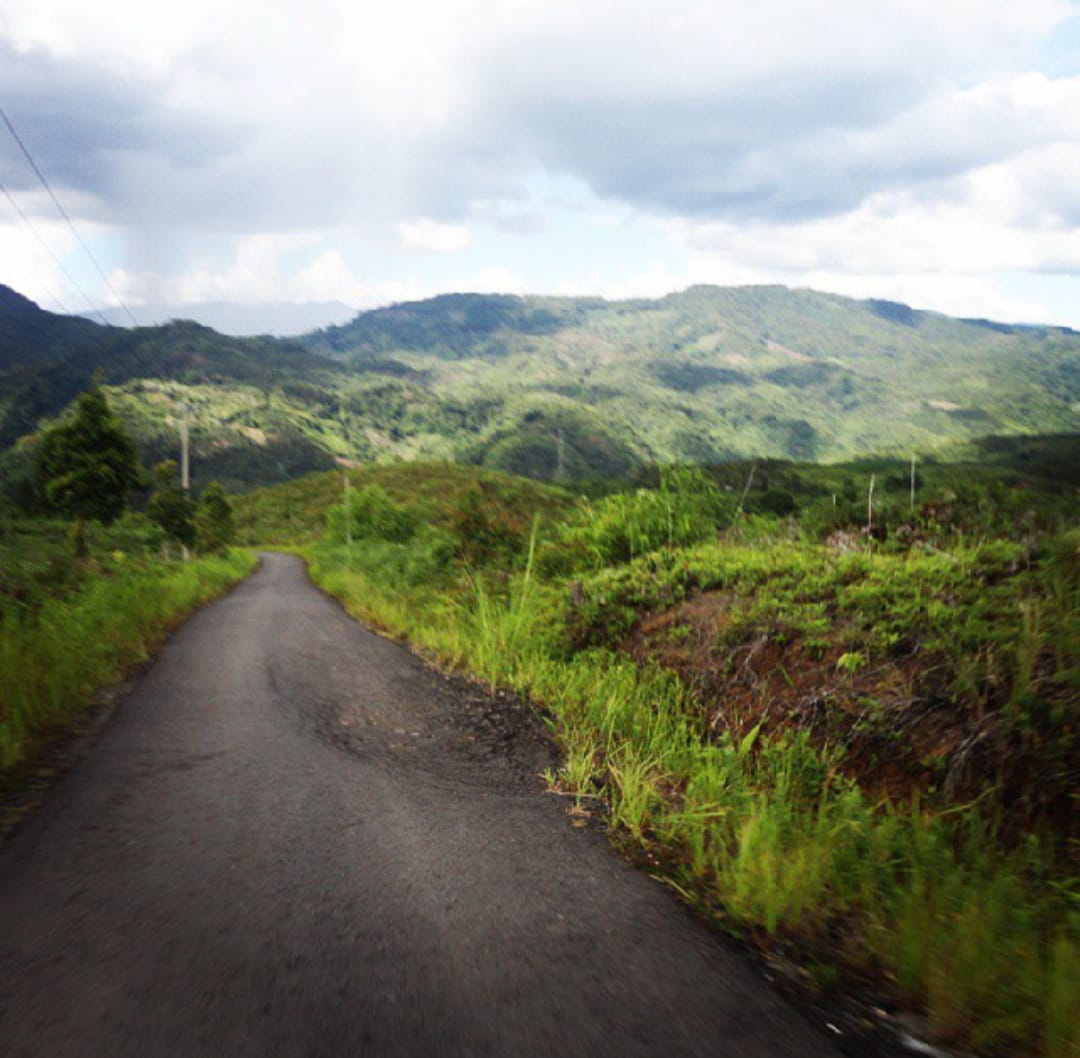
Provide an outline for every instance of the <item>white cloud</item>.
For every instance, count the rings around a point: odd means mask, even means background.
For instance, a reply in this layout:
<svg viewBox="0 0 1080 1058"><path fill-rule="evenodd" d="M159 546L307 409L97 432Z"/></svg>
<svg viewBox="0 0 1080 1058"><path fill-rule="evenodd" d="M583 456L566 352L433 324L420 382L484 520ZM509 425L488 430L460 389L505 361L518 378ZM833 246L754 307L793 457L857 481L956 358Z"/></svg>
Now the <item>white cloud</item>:
<svg viewBox="0 0 1080 1058"><path fill-rule="evenodd" d="M465 248L471 241L470 232L465 226L440 222L428 218L424 218L416 221L400 223L397 228L402 244L408 249L438 253L451 253Z"/></svg>
<svg viewBox="0 0 1080 1058"><path fill-rule="evenodd" d="M48 251L41 246L30 229L19 223L0 224L0 258L6 271L20 277L19 292L52 311L75 313L85 311L86 306L78 292L63 275ZM74 246L74 240L66 229L61 230L60 225L40 225L36 227L46 243L61 260ZM0 200L0 210L8 204Z"/></svg>
<svg viewBox="0 0 1080 1058"><path fill-rule="evenodd" d="M1044 46L1077 7L1062 0L764 0L740 2L581 0L409 0L382 6L339 0L312 0L301 10L277 0L191 0L147 5L124 0L6 0L0 13L0 96L81 225L109 225L122 293L133 301L276 300L336 297L355 305L459 287L523 290L523 270L505 240L560 246L530 285L602 293L659 293L689 281L812 281L843 289L905 290L949 304L1036 310L1038 304L1013 302L998 277L1006 273L1080 270L1080 77L1040 69ZM43 266L23 249L5 253L2 280L37 291ZM632 251L652 217L672 236L668 254ZM575 245L606 238L628 250L577 266ZM575 204L536 193L537 182L562 180L590 191ZM19 159L0 151L0 178L18 190L33 186ZM357 275L358 260L377 251L386 277ZM42 219L48 204L29 199Z"/></svg>

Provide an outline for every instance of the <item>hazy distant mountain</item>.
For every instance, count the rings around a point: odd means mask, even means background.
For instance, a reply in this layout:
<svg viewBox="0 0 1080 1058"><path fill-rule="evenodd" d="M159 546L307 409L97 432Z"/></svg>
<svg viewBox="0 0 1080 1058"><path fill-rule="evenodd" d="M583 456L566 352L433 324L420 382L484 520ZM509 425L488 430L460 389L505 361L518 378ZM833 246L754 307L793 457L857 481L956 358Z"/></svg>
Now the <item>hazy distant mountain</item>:
<svg viewBox="0 0 1080 1058"><path fill-rule="evenodd" d="M879 452L930 452L992 435L1080 433L1080 334L1063 328L956 319L883 300L864 301L777 286L730 288L700 286L659 299L544 298L455 294L363 312L344 325L321 328L294 339L228 337L191 322L126 330L50 314L0 287L0 449L63 408L97 368L104 371L114 402L150 460L173 449L180 405L195 407L195 478L220 477L233 487L280 478L334 460L439 458L465 461L542 478L624 476L643 464L773 457L828 461Z"/></svg>
<svg viewBox="0 0 1080 1058"><path fill-rule="evenodd" d="M255 304L220 302L211 302L177 305L141 305L132 309L141 326L151 326L177 319L192 320L229 336L255 336L264 335L291 336L346 322L356 314L354 310L338 300L300 303L263 303ZM131 322L123 309L107 309L102 313L109 324L127 326ZM94 320L99 317L83 314Z"/></svg>

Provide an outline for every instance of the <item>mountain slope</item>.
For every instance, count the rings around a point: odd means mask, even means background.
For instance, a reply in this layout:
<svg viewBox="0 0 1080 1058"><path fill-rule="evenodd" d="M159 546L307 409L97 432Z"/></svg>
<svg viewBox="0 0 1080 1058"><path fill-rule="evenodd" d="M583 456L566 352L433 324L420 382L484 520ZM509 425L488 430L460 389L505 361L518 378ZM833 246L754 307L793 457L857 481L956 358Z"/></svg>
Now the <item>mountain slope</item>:
<svg viewBox="0 0 1080 1058"><path fill-rule="evenodd" d="M306 346L358 366L389 357L425 374L431 385L450 388L464 396L486 389L530 394L555 410L566 400L591 408L656 458L722 459L733 454L764 454L827 459L896 447L932 447L944 440L1043 429L1068 431L1080 428L1080 335L1062 328L1022 327L954 319L885 301L862 301L783 287L695 288L660 299L608 303L599 300L452 296L365 313L349 324L302 338Z"/></svg>
<svg viewBox="0 0 1080 1058"><path fill-rule="evenodd" d="M0 448L35 430L41 417L56 414L99 368L149 459L173 451L180 403L195 405L196 474L222 476L236 488L343 460L435 458L459 460L546 479L624 475L640 464L677 461L712 462L747 456L831 460L875 452L935 451L990 435L1080 432L1080 334L1067 329L954 319L890 302L863 301L784 287L696 287L660 299L620 301L455 294L363 312L352 321L291 340L228 338L188 321L127 331L45 313L10 291L0 298Z"/></svg>
<svg viewBox="0 0 1080 1058"><path fill-rule="evenodd" d="M204 449L203 472L218 471L236 486L332 466L332 460L322 444L305 436L288 418L272 411L273 393L289 379L316 380L332 390L346 379L342 366L311 353L294 343L269 339L234 339L186 320L157 327L128 329L101 326L85 319L49 313L5 287L0 287L0 450L35 432L42 421L59 414L96 375L102 378L138 442L145 462L172 455L182 403L191 406ZM249 422L232 423L219 415L210 431L199 426L199 410L215 417L223 406L264 408ZM264 427L272 419L278 427L269 433Z"/></svg>

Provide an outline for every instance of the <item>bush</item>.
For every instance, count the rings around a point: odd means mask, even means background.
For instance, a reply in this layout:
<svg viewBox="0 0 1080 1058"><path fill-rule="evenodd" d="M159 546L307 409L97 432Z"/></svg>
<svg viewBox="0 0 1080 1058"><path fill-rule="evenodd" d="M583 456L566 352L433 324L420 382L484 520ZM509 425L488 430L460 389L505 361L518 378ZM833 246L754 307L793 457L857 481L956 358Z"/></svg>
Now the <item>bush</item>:
<svg viewBox="0 0 1080 1058"><path fill-rule="evenodd" d="M178 467L174 460L166 460L157 464L152 471L154 490L147 507L147 516L164 531L168 538L188 547L194 545L196 532L194 520L195 506L187 492L181 488L178 479Z"/></svg>
<svg viewBox="0 0 1080 1058"><path fill-rule="evenodd" d="M452 529L458 541L455 552L469 566L485 565L497 560L507 561L522 549L524 538L524 527L496 494L477 482L462 494L451 517Z"/></svg>
<svg viewBox="0 0 1080 1058"><path fill-rule="evenodd" d="M194 523L194 531L196 547L202 553L221 553L232 543L235 534L231 507L222 487L218 482L211 482L204 491L195 514Z"/></svg>
<svg viewBox="0 0 1080 1058"><path fill-rule="evenodd" d="M571 554L586 554L588 558L586 565L598 568L627 562L642 554L662 548L684 547L704 540L714 533L722 501L716 489L699 470L691 468L673 468L662 471L660 489L644 489L608 496L593 505L586 503L576 521L569 523L558 543ZM545 556L542 568L560 564Z"/></svg>
<svg viewBox="0 0 1080 1058"><path fill-rule="evenodd" d="M410 507L396 503L386 490L376 484L370 484L348 498L349 527L353 541L379 539L402 544L409 540L416 530L419 520L416 514ZM327 515L327 529L332 538L343 542L346 538L346 504L339 504L330 508Z"/></svg>

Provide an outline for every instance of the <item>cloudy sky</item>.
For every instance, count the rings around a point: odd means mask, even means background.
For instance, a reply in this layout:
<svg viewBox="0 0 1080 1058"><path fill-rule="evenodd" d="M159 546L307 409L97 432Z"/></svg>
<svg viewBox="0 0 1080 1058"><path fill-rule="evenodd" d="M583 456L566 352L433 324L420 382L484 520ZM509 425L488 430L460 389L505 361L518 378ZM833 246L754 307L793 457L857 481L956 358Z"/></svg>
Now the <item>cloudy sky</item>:
<svg viewBox="0 0 1080 1058"><path fill-rule="evenodd" d="M182 3L111 0L0 0L0 103L109 277L105 284L56 213L5 127L0 124L0 180L33 227L0 195L0 279L49 306L85 311L80 286L96 304L190 303L330 300L363 307L450 290L654 296L695 283L779 282L861 296L889 297L951 313L1080 325L1080 3L1068 0L588 0L400 0L376 5L359 0L186 0Z"/></svg>

